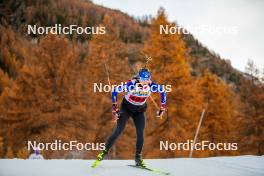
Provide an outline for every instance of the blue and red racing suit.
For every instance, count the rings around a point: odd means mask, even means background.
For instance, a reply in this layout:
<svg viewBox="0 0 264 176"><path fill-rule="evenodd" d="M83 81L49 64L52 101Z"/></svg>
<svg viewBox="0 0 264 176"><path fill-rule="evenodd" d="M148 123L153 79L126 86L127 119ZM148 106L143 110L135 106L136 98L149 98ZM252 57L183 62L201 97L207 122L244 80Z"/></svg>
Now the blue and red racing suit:
<svg viewBox="0 0 264 176"><path fill-rule="evenodd" d="M144 86L140 86L138 79L132 79L121 85L116 87L112 92L112 102L115 108L117 105L117 96L119 92L126 92L123 100L121 104L121 107L117 121L115 129L107 141L105 151L107 153L124 129L128 119L132 116L136 129L136 135L137 135L135 155L136 158L141 156L142 149L144 141L145 118L144 113L146 109L146 101L152 92L156 92L160 93L161 97L161 107L165 108L166 100L166 94L165 90L162 86L152 82L148 85Z"/></svg>
<svg viewBox="0 0 264 176"><path fill-rule="evenodd" d="M122 92L126 92L124 99L128 102L132 104L132 105L141 106L145 104L147 99L151 94L152 92L156 92L160 93L161 97L161 106L165 106L166 102L166 94L165 90L163 86L155 83L156 82L151 82L149 85L141 86L138 80L137 79L133 79L126 82L127 83L117 86L112 92L112 103L116 103L117 101L117 97L118 93Z"/></svg>

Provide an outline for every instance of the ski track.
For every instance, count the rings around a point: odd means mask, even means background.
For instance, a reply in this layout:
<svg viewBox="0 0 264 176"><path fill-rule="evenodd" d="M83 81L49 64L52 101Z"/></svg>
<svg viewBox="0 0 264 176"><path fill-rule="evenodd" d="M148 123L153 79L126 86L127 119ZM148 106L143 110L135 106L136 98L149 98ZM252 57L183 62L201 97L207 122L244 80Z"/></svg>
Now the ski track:
<svg viewBox="0 0 264 176"><path fill-rule="evenodd" d="M251 176L258 175L262 175L264 176L264 162L263 158L264 158L262 155L262 159L263 160L259 159L260 164L262 161L262 168L260 167L255 167L259 165L256 160L249 162L250 163L254 163L254 165L249 166L245 163L237 161L233 162L228 161L224 162L221 159L219 162L219 158L216 158L213 163L216 164L220 165L224 167L230 168L234 170L242 170L242 174L241 172L240 175L243 175L243 173L247 175L253 175ZM212 160L210 157L208 160Z"/></svg>
<svg viewBox="0 0 264 176"><path fill-rule="evenodd" d="M127 166L130 164L134 164L134 160L106 160L101 162L99 166L93 169L91 167L93 160L37 160L6 159L0 159L0 176L56 176L60 175L65 176L159 176L160 174ZM264 156L238 156L236 157L223 157L201 158L191 158L193 159L185 158L163 159L146 159L145 162L151 168L160 170L166 172L170 172L172 176L244 176L264 176Z"/></svg>

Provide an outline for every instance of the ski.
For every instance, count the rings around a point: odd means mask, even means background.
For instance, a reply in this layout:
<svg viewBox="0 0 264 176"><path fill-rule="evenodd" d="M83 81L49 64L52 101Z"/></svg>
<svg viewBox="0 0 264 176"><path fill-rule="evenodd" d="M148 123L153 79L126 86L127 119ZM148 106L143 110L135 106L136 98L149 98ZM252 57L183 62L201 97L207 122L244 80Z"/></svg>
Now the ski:
<svg viewBox="0 0 264 176"><path fill-rule="evenodd" d="M90 167L95 168L99 165L101 161L97 160L95 160L92 165L92 166Z"/></svg>
<svg viewBox="0 0 264 176"><path fill-rule="evenodd" d="M169 172L165 172L158 169L155 169L147 167L142 167L134 165L128 165L128 166L136 168L145 170L149 171L162 175L170 175L170 173Z"/></svg>
<svg viewBox="0 0 264 176"><path fill-rule="evenodd" d="M108 151L104 150L102 151L98 154L97 158L93 163L91 167L94 168L98 166L100 162L104 159L104 156L108 153L106 152Z"/></svg>

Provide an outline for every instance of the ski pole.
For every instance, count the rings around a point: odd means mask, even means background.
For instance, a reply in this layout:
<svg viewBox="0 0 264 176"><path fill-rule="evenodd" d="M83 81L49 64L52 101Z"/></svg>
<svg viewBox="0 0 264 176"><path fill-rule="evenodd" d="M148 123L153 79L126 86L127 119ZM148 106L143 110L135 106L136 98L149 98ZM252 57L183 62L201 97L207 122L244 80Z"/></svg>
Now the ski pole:
<svg viewBox="0 0 264 176"><path fill-rule="evenodd" d="M193 142L193 144L195 144L197 139L200 128L204 117L205 111L206 111L208 106L208 102L207 102L205 107L202 112L200 118L199 123L196 130L195 136ZM192 146L189 154L189 158L192 158L193 151L193 147Z"/></svg>
<svg viewBox="0 0 264 176"><path fill-rule="evenodd" d="M110 79L109 72L106 65L105 58L105 54L103 54L103 58L104 68L106 73L109 86L113 87L111 85ZM117 156L116 155L116 146L114 143L113 148L113 157ZM120 115L118 111L117 118L119 118L119 114ZM117 121L114 122L117 123Z"/></svg>

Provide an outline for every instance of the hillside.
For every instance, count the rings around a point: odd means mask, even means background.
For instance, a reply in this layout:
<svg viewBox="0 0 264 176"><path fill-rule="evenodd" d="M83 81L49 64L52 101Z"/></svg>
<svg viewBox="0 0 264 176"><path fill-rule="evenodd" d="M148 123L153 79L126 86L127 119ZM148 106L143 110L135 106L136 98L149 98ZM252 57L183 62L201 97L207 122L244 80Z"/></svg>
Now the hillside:
<svg viewBox="0 0 264 176"><path fill-rule="evenodd" d="M199 136L199 141L208 140L214 142L236 142L239 146L239 151L198 151L194 153L195 157L242 155L248 154L257 155L263 155L264 113L264 89L263 84L255 84L253 77L245 78L242 72L238 71L231 66L229 61L210 51L191 35L173 35L163 36L157 33L157 26L164 24L176 25L168 20L164 9L159 9L156 16L146 21L132 18L123 12L100 6L85 0L24 0L2 0L0 4L0 150L0 157L11 158L15 157L26 158L28 154L25 150L26 142L30 140L49 142L59 139L65 141L76 140L82 142L104 142L111 132L114 125L111 121L111 101L109 92L94 92L93 83L116 84L131 78L138 66L144 65L144 54L149 55L153 58L149 65L153 80L161 84L171 84L173 92L168 93L167 112L163 119L155 118L157 110L152 101L148 101L146 136L144 154L147 158L155 158L184 157L188 156L188 151L159 151L159 141L185 141L193 138L202 110L208 105L204 121ZM79 26L105 26L109 32L105 35L31 35L27 35L27 25L51 26L58 23L64 26L75 24ZM133 157L132 152L134 147L133 143L135 137L133 125L130 120L124 133L111 153L109 157L125 159ZM48 151L44 154L46 158L80 158L74 155L77 151ZM82 158L88 159L96 156L96 151L86 151ZM152 99L159 104L160 100L158 95L154 94Z"/></svg>
<svg viewBox="0 0 264 176"><path fill-rule="evenodd" d="M228 82L237 85L239 85L240 81L244 79L243 74L241 71L239 71L232 67L230 60L224 59L222 58L217 54L212 51L210 51L204 46L196 39L190 34L186 34L188 35L183 35L183 38L186 43L186 44L190 50L191 60L191 66L193 70L193 74L196 75L200 75L202 74L204 70L208 68L209 70L223 79Z"/></svg>
<svg viewBox="0 0 264 176"><path fill-rule="evenodd" d="M75 2L67 0L57 1L45 1L47 0L35 1L28 0L24 1L3 1L1 5L1 22L4 26L11 25L14 30L19 32L23 36L28 38L25 26L29 24L37 24L40 26L48 26L56 23L64 25L72 24L76 24L80 26L99 25L102 21L103 17L107 14L111 16L120 30L120 39L124 42L129 44L132 43L142 43L148 36L148 27L142 23L137 23L137 21L120 11L110 9L96 5L88 1L84 2L79 0ZM220 77L237 84L242 75L241 73L236 70L225 60L205 47L190 34L188 35L183 35L183 38L190 51L190 55L192 56L191 65L194 70L194 74L201 75L206 68L208 68ZM81 36L70 36L71 39L75 39L84 42L92 36L79 35ZM132 56L130 58L133 62L135 57L139 55L138 51L141 45L139 44L134 47ZM29 36L32 37L40 37L38 36Z"/></svg>

